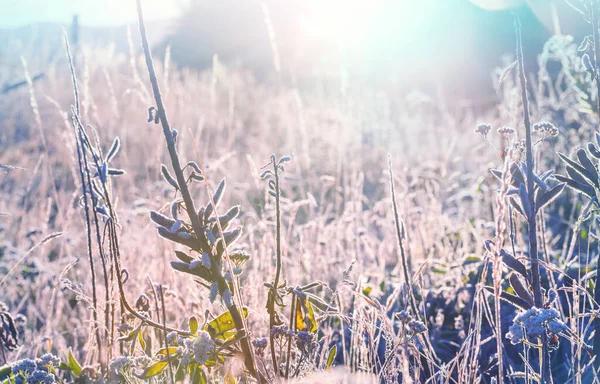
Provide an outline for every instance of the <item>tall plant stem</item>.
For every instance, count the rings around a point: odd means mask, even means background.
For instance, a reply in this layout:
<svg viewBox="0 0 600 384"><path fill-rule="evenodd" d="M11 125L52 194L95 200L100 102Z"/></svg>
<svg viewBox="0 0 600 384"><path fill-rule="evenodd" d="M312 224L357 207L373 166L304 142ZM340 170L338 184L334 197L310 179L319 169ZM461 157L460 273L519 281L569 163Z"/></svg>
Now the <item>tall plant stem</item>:
<svg viewBox="0 0 600 384"><path fill-rule="evenodd" d="M187 186L187 182L181 167L172 132L168 121L152 59L146 34L141 3L141 0L136 0L139 27L146 64L152 88L157 111L166 141L168 150L172 165L181 194L195 234L199 239L203 234L202 227L194 206L194 203L189 190ZM260 382L264 380L261 374L257 374L253 352L247 336L241 339L240 344L244 355L246 368L252 376L256 377ZM244 321L240 312L236 305L234 304L228 307L228 308L238 332L248 335L246 331ZM219 279L219 286L227 287L227 283L221 276Z"/></svg>
<svg viewBox="0 0 600 384"><path fill-rule="evenodd" d="M280 280L282 264L281 249L281 220L280 201L279 178L279 169L274 156L272 156L271 160L273 167L275 182L276 217L276 267L275 276L267 305L267 309L269 314L269 327L272 328L276 325L276 317L275 306L277 301L279 281ZM275 377L280 376L275 351L274 337L271 334L270 339L270 348L271 356ZM287 375L287 366L286 368L286 377Z"/></svg>
<svg viewBox="0 0 600 384"><path fill-rule="evenodd" d="M412 284L409 273L406 253L404 247L404 226L399 217L396 200L391 159L391 155L388 155L389 179L392 203L394 215L396 230L400 253L400 261L402 265L405 283L408 289L409 301L410 304L415 316L419 317L419 315L412 289Z"/></svg>
<svg viewBox="0 0 600 384"><path fill-rule="evenodd" d="M537 308L542 308L543 302L538 253L537 234L536 212L534 190L534 168L533 149L529 105L527 91L527 84L524 67L522 43L521 24L517 15L515 15L515 22L517 49L516 48L520 85L521 91L526 140L527 190L531 211L527 218L528 224L529 250L531 263L531 272L532 284L534 292L534 303ZM542 383L551 383L551 377L548 342L546 334L542 338L541 366L542 370L541 375Z"/></svg>
<svg viewBox="0 0 600 384"><path fill-rule="evenodd" d="M85 156L85 148L80 139L79 131L75 122L72 121L76 144L77 153L78 167L83 197L86 222L87 248L89 259L91 274L93 309L94 331L98 348L99 360L102 361L102 347L98 319L96 282L95 269L93 257L91 228L90 209L88 201L88 194L86 191L86 180L85 176L87 175L88 189L92 189L90 178L89 170ZM75 107L76 113L79 113L79 96L73 61L67 36L65 35L65 43L70 67L72 75L75 99ZM106 266L103 259L104 275L106 281ZM92 211L95 217L94 205L92 200ZM101 243L97 237L99 247L101 247ZM105 300L106 306L109 300ZM98 232L97 224L96 226L96 232ZM105 326L107 325L107 321L105 321ZM101 257L103 252L100 252Z"/></svg>

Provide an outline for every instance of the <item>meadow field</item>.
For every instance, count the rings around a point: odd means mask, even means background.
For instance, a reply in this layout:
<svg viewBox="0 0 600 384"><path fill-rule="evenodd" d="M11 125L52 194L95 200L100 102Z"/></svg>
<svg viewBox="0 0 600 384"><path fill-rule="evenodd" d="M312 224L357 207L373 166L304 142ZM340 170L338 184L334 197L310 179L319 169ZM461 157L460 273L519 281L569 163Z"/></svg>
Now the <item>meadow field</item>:
<svg viewBox="0 0 600 384"><path fill-rule="evenodd" d="M555 34L545 44L533 71L524 64L528 26L514 15L513 56L490 74L494 100L465 106L450 99L385 85L329 77L313 82L290 82L278 68L275 42L271 40L275 70L267 76L213 59L210 67L201 71L174 63L169 54L155 55L147 42L153 23L145 25L138 0L139 29L130 27L126 51L72 44L68 29L50 37L60 45L60 52L49 54L43 46L23 52L0 51L0 206L0 383L516 383L600 383L600 284L597 279L600 212L600 98L599 0L572 1L590 35L582 39Z"/></svg>

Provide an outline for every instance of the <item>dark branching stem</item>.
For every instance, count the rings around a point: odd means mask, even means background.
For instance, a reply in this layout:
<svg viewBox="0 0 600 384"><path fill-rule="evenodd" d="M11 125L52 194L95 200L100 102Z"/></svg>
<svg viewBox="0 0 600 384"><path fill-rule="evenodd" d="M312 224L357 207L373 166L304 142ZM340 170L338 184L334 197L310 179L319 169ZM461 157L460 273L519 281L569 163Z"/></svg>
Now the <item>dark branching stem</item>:
<svg viewBox="0 0 600 384"><path fill-rule="evenodd" d="M203 234L202 227L198 216L195 209L193 200L187 186L187 181L181 167L173 135L167 117L154 67L146 33L141 3L141 0L136 0L139 27L145 59L156 105L156 112L158 115L166 141L171 162L182 197L195 234L199 239ZM244 337L240 342L245 359L245 365L251 375L262 381L265 380L256 371L253 352L248 337ZM244 321L239 310L234 303L228 309L234 321L237 331L247 335L245 328ZM226 288L227 284L222 276L218 278L220 287Z"/></svg>
<svg viewBox="0 0 600 384"><path fill-rule="evenodd" d="M537 308L542 308L543 304L542 288L541 285L538 253L536 213L534 189L534 167L531 125L529 106L527 91L527 85L524 66L522 43L521 24L517 15L515 15L515 24L517 44L516 52L517 56L519 76L521 91L524 121L526 136L527 193L532 213L527 216L529 239L529 249L531 264L531 272L532 284L534 292L534 303ZM551 376L547 336L542 337L542 383L551 383Z"/></svg>

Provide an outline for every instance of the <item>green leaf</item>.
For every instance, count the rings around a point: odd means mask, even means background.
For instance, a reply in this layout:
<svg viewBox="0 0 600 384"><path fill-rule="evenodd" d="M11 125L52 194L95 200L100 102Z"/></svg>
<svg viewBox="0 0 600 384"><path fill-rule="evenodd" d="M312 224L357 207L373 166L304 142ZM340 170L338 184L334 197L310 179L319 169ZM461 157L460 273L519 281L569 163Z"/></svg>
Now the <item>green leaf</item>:
<svg viewBox="0 0 600 384"><path fill-rule="evenodd" d="M81 375L82 369L81 365L79 363L74 356L70 347L68 350L66 365L66 370L70 370L74 375L79 376Z"/></svg>
<svg viewBox="0 0 600 384"><path fill-rule="evenodd" d="M500 299L501 299L521 309L526 310L531 308L532 306L525 300L515 295L505 292L501 292L500 295ZM494 290L492 287L486 286L485 285L485 289L491 293L494 294Z"/></svg>
<svg viewBox="0 0 600 384"><path fill-rule="evenodd" d="M198 321L196 317L195 316L191 316L189 320L189 327L190 331L192 334L196 334L198 330Z"/></svg>
<svg viewBox="0 0 600 384"><path fill-rule="evenodd" d="M301 301L298 297L296 300L295 318L296 317L295 322L296 320L296 328L302 330L306 328L302 311Z"/></svg>
<svg viewBox="0 0 600 384"><path fill-rule="evenodd" d="M168 350L169 355L173 356L174 355L175 355L177 351L177 347L169 347L168 349L164 347L162 348L161 348L157 351L154 353L157 355L159 354L166 355Z"/></svg>
<svg viewBox="0 0 600 384"><path fill-rule="evenodd" d="M145 350L146 348L146 343L143 337L142 332L138 332L137 337L140 344L142 350Z"/></svg>
<svg viewBox="0 0 600 384"><path fill-rule="evenodd" d="M517 272L523 276L523 277L527 278L527 270L524 264L523 264L512 255L507 252L503 249L500 250L500 255L502 258L503 263L509 267L511 269Z"/></svg>
<svg viewBox="0 0 600 384"><path fill-rule="evenodd" d="M296 311L296 316L297 328L302 331L307 331L313 333L317 332L317 324L314 313L313 307L310 301L305 297L301 299L297 296Z"/></svg>
<svg viewBox="0 0 600 384"><path fill-rule="evenodd" d="M217 365L217 359L219 363L224 363L225 359L220 355L218 355L216 356L218 357L209 359L203 364L207 367L213 367Z"/></svg>
<svg viewBox="0 0 600 384"><path fill-rule="evenodd" d="M3 380L9 377L11 373L12 364L7 364L5 365L0 367L0 380Z"/></svg>
<svg viewBox="0 0 600 384"><path fill-rule="evenodd" d="M332 365L334 361L335 357L337 353L337 346L334 345L329 351L328 354L327 362L326 363L325 370L328 370Z"/></svg>
<svg viewBox="0 0 600 384"><path fill-rule="evenodd" d="M119 341L130 342L134 340L139 332L143 323L140 324L140 325L128 333L127 335L119 337L117 340Z"/></svg>
<svg viewBox="0 0 600 384"><path fill-rule="evenodd" d="M523 216L525 216L525 214L519 202L513 197L512 196L509 200L510 204L512 205L515 210Z"/></svg>
<svg viewBox="0 0 600 384"><path fill-rule="evenodd" d="M595 195L595 191L593 187L587 183L582 183L574 179L559 175L554 176L558 181L566 183L569 187L576 190L581 192L589 197L593 197ZM569 171L569 167L567 167L567 171Z"/></svg>
<svg viewBox="0 0 600 384"><path fill-rule="evenodd" d="M509 279L510 285L515 293L522 299L528 302L532 307L534 302L533 297L530 291L527 286L523 283L516 273L511 274Z"/></svg>
<svg viewBox="0 0 600 384"><path fill-rule="evenodd" d="M204 371L204 370L199 367L198 366L197 371L196 371L199 377L199 380L194 382L194 383L207 384L208 382L206 375Z"/></svg>
<svg viewBox="0 0 600 384"><path fill-rule="evenodd" d="M368 297L371 292L373 288L371 286L366 286L363 290L363 294Z"/></svg>
<svg viewBox="0 0 600 384"><path fill-rule="evenodd" d="M540 211L544 207L558 197L563 190L567 183L561 183L556 185L549 190L545 191L540 190L538 196L536 196L536 211Z"/></svg>
<svg viewBox="0 0 600 384"><path fill-rule="evenodd" d="M159 361L146 368L144 371L141 376L146 378L155 376L162 372L168 365L168 361Z"/></svg>
<svg viewBox="0 0 600 384"><path fill-rule="evenodd" d="M432 266L430 270L433 273L440 274L444 274L448 272L447 267L445 264L437 264L437 263L433 265Z"/></svg>
<svg viewBox="0 0 600 384"><path fill-rule="evenodd" d="M463 266L466 265L477 263L480 263L482 260L479 256L471 254L471 255L466 256L464 260L463 261Z"/></svg>
<svg viewBox="0 0 600 384"><path fill-rule="evenodd" d="M589 177L591 177L590 181L598 187L598 173L593 163L589 158L585 149L581 148L577 152L577 156L580 163L585 168L588 173Z"/></svg>
<svg viewBox="0 0 600 384"><path fill-rule="evenodd" d="M236 384L235 382L235 378L231 371L231 367L223 379L224 384Z"/></svg>
<svg viewBox="0 0 600 384"><path fill-rule="evenodd" d="M223 339L228 331L235 329L235 325L232 317L230 312L227 311L208 323L204 328L205 331L209 332L213 337ZM248 310L245 306L242 311L245 318L248 316Z"/></svg>
<svg viewBox="0 0 600 384"><path fill-rule="evenodd" d="M598 183L597 179L597 175L595 178L593 173L588 170L583 166L575 161L572 160L565 155L559 152L557 154L562 160L568 164L578 173L583 176L591 182L591 183L596 184ZM578 155L579 157L579 152Z"/></svg>

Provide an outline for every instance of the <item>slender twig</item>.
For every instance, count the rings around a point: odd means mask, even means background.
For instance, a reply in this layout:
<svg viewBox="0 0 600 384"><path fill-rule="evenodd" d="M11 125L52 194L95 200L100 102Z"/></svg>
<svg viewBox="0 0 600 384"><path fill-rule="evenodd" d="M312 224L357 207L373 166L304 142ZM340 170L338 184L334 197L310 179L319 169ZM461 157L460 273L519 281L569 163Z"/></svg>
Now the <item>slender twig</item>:
<svg viewBox="0 0 600 384"><path fill-rule="evenodd" d="M296 325L295 321L296 305L296 297L295 293L292 293L291 300L292 304L291 305L291 309L289 321L289 329L295 332ZM288 380L289 376L289 371L291 356L291 349L292 339L291 334L288 338L288 344L285 375L285 379Z"/></svg>
<svg viewBox="0 0 600 384"><path fill-rule="evenodd" d="M107 352L106 361L109 361L110 352L112 341L109 337L109 332L108 328L109 320L110 295L107 266L107 261L104 253L103 244L100 233L100 225L98 215L95 209L97 201L93 194L90 193L92 204L91 210L94 224L97 244L102 266L105 291L105 302L104 306L105 322L104 326L105 330L105 340L107 343ZM87 179L87 187L92 191L92 184L84 142L81 128L77 129L73 121L73 127L75 130L75 138L78 151L78 156L80 164L80 171L82 166ZM74 104L75 114L79 115L79 93L76 74L74 64L74 59L71 52L69 40L65 30L64 33L64 38L67 56L69 64L74 95ZM87 197L85 187L85 183L82 178L82 186L84 197L87 203ZM87 207L86 209L86 217L87 215ZM89 233L88 235L88 243L89 241Z"/></svg>
<svg viewBox="0 0 600 384"><path fill-rule="evenodd" d="M400 260L402 265L405 283L408 289L409 301L415 316L419 316L419 314L414 296L412 290L413 288L408 267L406 253L404 247L404 241L405 235L404 226L399 217L396 200L391 159L391 155L389 153L388 156L389 180L395 222L396 232L398 242L400 251Z"/></svg>
<svg viewBox="0 0 600 384"><path fill-rule="evenodd" d="M98 325L96 279L93 256L92 247L91 226L89 210L88 195L86 191L86 184L84 174L84 169L82 157L82 150L80 142L77 138L77 131L75 129L76 145L80 179L82 191L82 195L84 204L85 219L87 239L87 249L90 266L92 290L92 300L93 304L92 313L94 324L95 333L99 356L102 356L102 345L100 335L100 331ZM75 128L75 124L72 125Z"/></svg>
<svg viewBox="0 0 600 384"><path fill-rule="evenodd" d="M169 370L170 375L171 383L174 384L175 382L172 363L171 362L171 358L168 345L167 333L166 324L166 310L164 300L163 288L162 285L159 285L159 292L162 310L163 333L164 339L164 345L165 347ZM158 317L158 312L157 315Z"/></svg>
<svg viewBox="0 0 600 384"><path fill-rule="evenodd" d="M543 304L542 288L540 277L539 260L537 238L537 230L534 183L534 165L532 141L531 124L528 98L527 93L527 84L524 67L521 28L521 23L518 16L515 13L515 23L517 46L516 52L517 56L522 101L526 140L527 190L528 198L531 209L531 214L527 216L528 226L529 248L531 263L531 269L532 283L534 294L534 303L537 308L542 308ZM547 340L547 336L543 334L542 341L541 363L542 373L541 375L542 383L551 383L551 374L549 356L549 350Z"/></svg>
<svg viewBox="0 0 600 384"><path fill-rule="evenodd" d="M282 265L281 254L281 216L279 178L279 171L275 156L271 155L271 163L273 167L275 185L274 190L276 205L276 266L275 277L269 295L267 306L267 310L269 314L269 326L271 330L276 324L276 313L275 306L280 293L278 291ZM276 378L280 375L275 349L274 337L272 333L270 335L270 347L271 357ZM286 366L286 380L288 370Z"/></svg>

